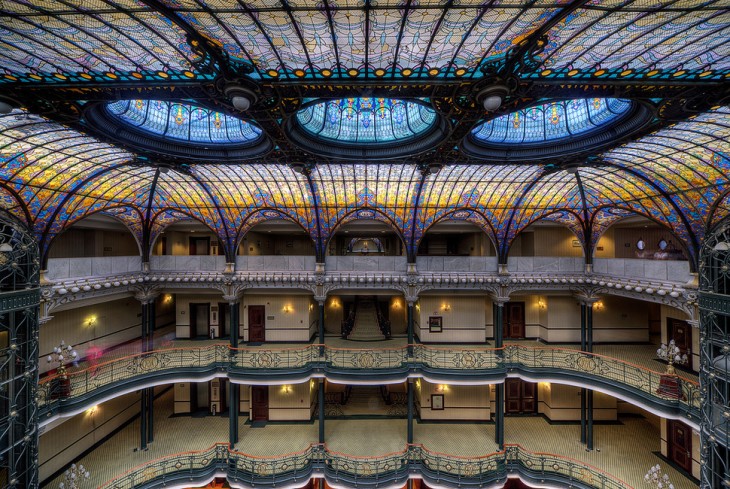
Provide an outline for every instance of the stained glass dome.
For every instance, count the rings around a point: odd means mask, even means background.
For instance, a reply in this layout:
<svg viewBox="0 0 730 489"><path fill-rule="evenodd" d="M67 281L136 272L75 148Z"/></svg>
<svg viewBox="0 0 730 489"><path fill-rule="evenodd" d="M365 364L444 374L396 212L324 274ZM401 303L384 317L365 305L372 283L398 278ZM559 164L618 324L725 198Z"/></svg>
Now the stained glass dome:
<svg viewBox="0 0 730 489"><path fill-rule="evenodd" d="M350 158L361 158L365 156L384 158L414 154L429 148L439 141L445 133L445 123L425 99L412 99L408 100L372 97L354 97L329 100L305 99L303 106L289 122L288 127L293 140L307 149L323 155Z"/></svg>
<svg viewBox="0 0 730 489"><path fill-rule="evenodd" d="M255 158L271 150L272 144L261 128L253 123L186 101L169 101L136 99L87 104L84 108L84 123L89 131L98 133L139 153L149 153L158 160L161 156L176 160L204 160L214 162L227 162Z"/></svg>
<svg viewBox="0 0 730 489"><path fill-rule="evenodd" d="M383 143L412 138L428 130L436 121L436 113L432 108L420 103L395 99L362 97L325 101L310 105L297 113L298 121L304 129L322 138L343 142L362 143Z"/></svg>
<svg viewBox="0 0 730 489"><path fill-rule="evenodd" d="M476 127L471 133L477 140L500 144L509 144L540 143L569 138L594 131L615 121L631 110L632 104L628 99L614 99L592 98L552 102L531 107L502 116L486 122Z"/></svg>
<svg viewBox="0 0 730 489"><path fill-rule="evenodd" d="M525 160L544 159L578 153L599 148L623 136L633 133L651 120L651 111L645 106L633 100L614 98L586 98L582 99L548 101L500 116L477 125L465 140L461 147L466 153L486 159L505 160Z"/></svg>
<svg viewBox="0 0 730 489"><path fill-rule="evenodd" d="M139 130L173 140L204 144L239 144L254 141L261 136L261 129L245 121L196 105L155 100L122 100L107 104L107 110L114 116Z"/></svg>

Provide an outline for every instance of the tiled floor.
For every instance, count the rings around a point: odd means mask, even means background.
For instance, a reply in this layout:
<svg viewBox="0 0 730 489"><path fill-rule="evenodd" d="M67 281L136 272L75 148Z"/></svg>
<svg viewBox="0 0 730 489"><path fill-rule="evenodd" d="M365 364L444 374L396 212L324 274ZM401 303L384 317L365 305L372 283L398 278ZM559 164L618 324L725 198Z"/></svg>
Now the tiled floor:
<svg viewBox="0 0 730 489"><path fill-rule="evenodd" d="M670 476L676 489L694 489L696 485L669 466L653 453L660 450L658 429L642 418L626 417L618 425L596 425L595 430L595 451L587 453L579 441L579 425L551 425L542 417L508 417L505 424L506 442L520 445L529 450L554 453L583 461L615 475L636 488L644 488L643 476L650 466L660 463ZM139 421L134 421L80 461L92 472L87 487L94 487L131 468L148 461L177 452L204 449L218 442L226 442L228 434L228 419L224 417L172 417L172 393L168 392L155 402L155 440L146 452L132 451L139 443ZM356 456L371 456L402 451L406 443L407 421L402 419L327 420L325 424L327 445L332 450ZM434 451L460 456L479 456L495 451L494 425L490 423L416 423L414 427L414 442ZM318 423L271 423L262 428L253 428L241 420L237 450L259 456L290 453L303 450L317 441ZM44 487L57 487L59 479L45 482Z"/></svg>

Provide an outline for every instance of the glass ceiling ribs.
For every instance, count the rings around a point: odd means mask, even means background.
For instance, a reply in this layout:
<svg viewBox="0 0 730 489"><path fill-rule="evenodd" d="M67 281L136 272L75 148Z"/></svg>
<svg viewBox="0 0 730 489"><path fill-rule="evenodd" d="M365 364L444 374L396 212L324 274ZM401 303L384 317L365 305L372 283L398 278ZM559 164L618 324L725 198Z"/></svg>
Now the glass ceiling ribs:
<svg viewBox="0 0 730 489"><path fill-rule="evenodd" d="M0 13L0 82L67 83L138 81L181 81L212 79L216 74L203 69L199 54L189 42L208 42L233 66L250 65L252 78L264 80L361 79L477 79L484 76L481 66L504 63L507 53L537 32L546 31L546 43L536 65L521 75L538 78L571 78L705 80L722 80L729 72L727 6L720 0L659 1L635 0L612 1L598 0L575 9L565 2L547 4L525 0L484 8L481 0L450 2L384 2L370 4L329 0L325 2L289 1L287 7L262 0L236 3L195 0L168 1L159 12L130 0L103 0L79 8L58 0L35 2L6 0Z"/></svg>
<svg viewBox="0 0 730 489"><path fill-rule="evenodd" d="M512 240L529 224L543 218L559 221L595 244L600 233L612 222L630 212L648 217L669 228L693 254L714 208L713 221L728 215L727 205L716 205L726 199L730 154L730 108L718 108L606 152L592 164L566 170L544 165L447 165L437 174L424 174L416 165L360 163L317 165L308 174L295 172L285 165L268 164L192 165L185 170L133 165L131 154L60 125L18 110L0 117L0 186L3 206L32 226L45 253L52 238L76 222L95 212L106 212L123 221L139 239L147 228L151 243L166 225L185 216L199 220L214 231L232 254L245 232L263 219L288 218L301 226L320 247L345 223L353 219L380 219L393 227L413 253L427 229L444 218L472 221L486 232L505 256Z"/></svg>

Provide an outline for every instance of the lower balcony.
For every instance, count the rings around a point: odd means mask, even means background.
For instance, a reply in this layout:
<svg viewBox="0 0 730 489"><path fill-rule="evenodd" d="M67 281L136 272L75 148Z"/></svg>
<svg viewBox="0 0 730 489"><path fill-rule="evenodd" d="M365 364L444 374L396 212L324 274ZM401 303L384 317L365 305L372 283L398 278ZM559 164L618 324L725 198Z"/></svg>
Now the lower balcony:
<svg viewBox="0 0 730 489"><path fill-rule="evenodd" d="M86 487L110 488L193 487L215 477L226 477L237 487L301 487L312 477L324 478L336 486L381 487L402 487L408 477L419 477L432 487L500 487L508 475L541 485L583 488L624 489L644 487L644 473L659 462L677 489L695 489L696 482L664 461L658 454L661 449L661 433L655 417L623 416L615 423L595 424L596 450L588 452L580 442L580 426L576 423L553 423L540 416L507 417L505 421L506 447L500 452L494 441L494 423L461 421L417 421L414 427L414 444L406 444L406 421L402 419L325 419L325 444L317 444L318 423L314 421L290 422L269 422L263 427L250 423L242 412L237 445L228 449L228 416L173 415L173 396L169 390L155 401L154 440L146 451L138 451L141 421L137 418L78 460L92 473ZM58 487L60 476L44 473L43 465L52 440L47 440L41 436L41 469L45 487ZM92 414L84 413L84 423L96 426L89 417L104 417L103 404Z"/></svg>

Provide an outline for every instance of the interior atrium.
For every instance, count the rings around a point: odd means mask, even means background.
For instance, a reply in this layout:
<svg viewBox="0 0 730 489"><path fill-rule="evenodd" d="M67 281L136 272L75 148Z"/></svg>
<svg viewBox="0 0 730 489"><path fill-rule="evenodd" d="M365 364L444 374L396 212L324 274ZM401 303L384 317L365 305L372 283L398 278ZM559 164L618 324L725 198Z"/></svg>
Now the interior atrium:
<svg viewBox="0 0 730 489"><path fill-rule="evenodd" d="M730 4L724 0L1 0L0 5L0 488L431 488L730 489Z"/></svg>

